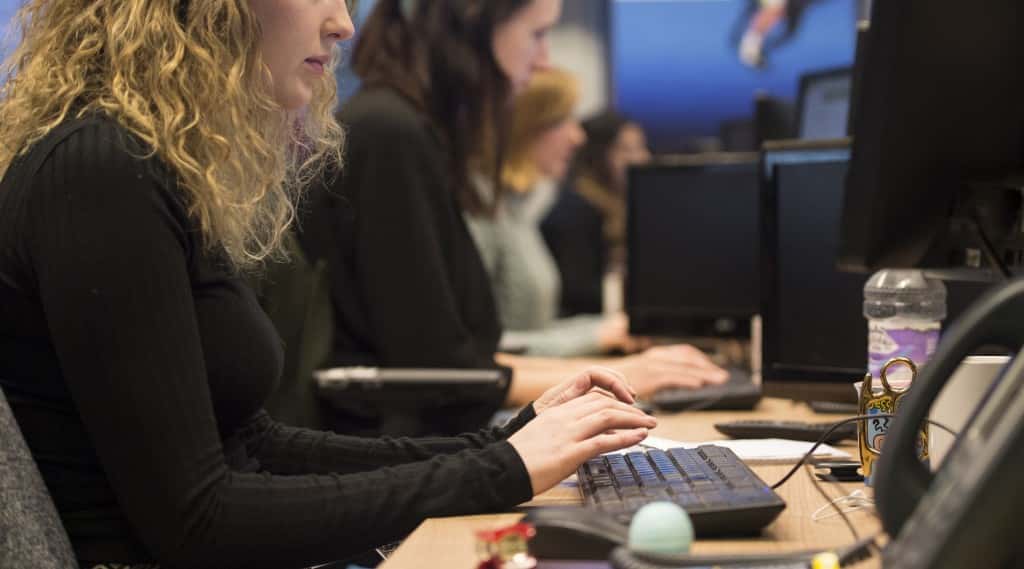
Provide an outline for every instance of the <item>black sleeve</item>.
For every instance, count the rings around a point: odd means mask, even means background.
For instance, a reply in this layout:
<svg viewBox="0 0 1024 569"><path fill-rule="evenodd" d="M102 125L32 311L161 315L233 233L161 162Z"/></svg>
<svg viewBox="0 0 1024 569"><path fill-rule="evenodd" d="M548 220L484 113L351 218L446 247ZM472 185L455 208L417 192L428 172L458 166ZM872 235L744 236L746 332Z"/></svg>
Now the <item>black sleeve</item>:
<svg viewBox="0 0 1024 569"><path fill-rule="evenodd" d="M358 474L276 476L265 473L238 473L227 468L210 397L187 266L189 256L199 254L187 233L187 221L154 176L116 142L117 128L102 125L83 128L54 149L33 182L35 227L28 245L54 347L71 394L113 490L133 530L164 568L297 567L338 559L406 534L427 517L504 510L531 496L530 481L516 451L506 441Z"/></svg>
<svg viewBox="0 0 1024 569"><path fill-rule="evenodd" d="M469 449L481 449L507 438L536 416L531 403L505 425L455 437L414 438L361 438L292 427L276 422L265 412L258 413L242 431L249 454L257 459L267 471L277 474L320 474L361 472L378 467L424 460L439 454L450 454Z"/></svg>
<svg viewBox="0 0 1024 569"><path fill-rule="evenodd" d="M456 270L471 271L473 259L456 259L462 250L448 250L461 231L470 239L450 189L442 182L447 179L444 153L438 150L440 143L421 120L404 112L387 113L385 108L373 108L348 118L348 152L341 190L356 205L356 271L359 276L359 296L365 302L370 330L380 362L394 367L494 368L493 355L497 344L486 346L465 320L447 266L449 262L462 265Z"/></svg>

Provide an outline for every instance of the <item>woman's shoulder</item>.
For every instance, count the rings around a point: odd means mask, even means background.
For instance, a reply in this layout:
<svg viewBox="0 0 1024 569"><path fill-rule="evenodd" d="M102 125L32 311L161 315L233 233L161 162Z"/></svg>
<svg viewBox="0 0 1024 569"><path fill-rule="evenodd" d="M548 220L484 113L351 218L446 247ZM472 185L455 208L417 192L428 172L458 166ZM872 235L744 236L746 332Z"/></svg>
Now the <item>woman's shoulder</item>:
<svg viewBox="0 0 1024 569"><path fill-rule="evenodd" d="M65 120L35 143L12 167L23 170L19 174L32 178L33 193L39 195L48 193L65 194L69 197L84 196L92 200L109 200L121 203L129 203L140 198L148 200L156 198L177 213L184 215L184 205L171 172L148 148L143 142L111 117L99 114L92 114ZM140 188L150 190L140 192Z"/></svg>
<svg viewBox="0 0 1024 569"><path fill-rule="evenodd" d="M136 174L141 173L162 177L169 174L145 144L113 118L96 113L67 119L52 129L32 146L20 162L26 166L33 163L41 165L58 161L65 167L90 172L91 176L108 176L129 173Z"/></svg>
<svg viewBox="0 0 1024 569"><path fill-rule="evenodd" d="M89 154L125 151L141 149L141 145L129 135L128 131L114 119L101 113L89 113L82 116L67 118L51 129L29 149L28 155L43 153L49 156L59 145L78 144L84 152L76 157L82 159L94 158Z"/></svg>

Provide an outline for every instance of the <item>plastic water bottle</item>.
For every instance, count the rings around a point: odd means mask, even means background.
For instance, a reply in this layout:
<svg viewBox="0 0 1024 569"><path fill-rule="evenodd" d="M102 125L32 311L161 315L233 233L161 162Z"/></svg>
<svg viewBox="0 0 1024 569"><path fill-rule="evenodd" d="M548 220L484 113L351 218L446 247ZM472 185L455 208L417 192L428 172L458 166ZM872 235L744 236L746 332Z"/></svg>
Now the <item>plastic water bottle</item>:
<svg viewBox="0 0 1024 569"><path fill-rule="evenodd" d="M946 287L940 280L928 279L918 270L883 269L871 276L864 287L864 299L863 312L868 321L868 369L874 378L880 378L880 371L887 361L898 356L909 357L919 368L932 356L938 343L942 321L946 315ZM909 379L909 371L903 366L892 368L892 376L888 379L897 381Z"/></svg>

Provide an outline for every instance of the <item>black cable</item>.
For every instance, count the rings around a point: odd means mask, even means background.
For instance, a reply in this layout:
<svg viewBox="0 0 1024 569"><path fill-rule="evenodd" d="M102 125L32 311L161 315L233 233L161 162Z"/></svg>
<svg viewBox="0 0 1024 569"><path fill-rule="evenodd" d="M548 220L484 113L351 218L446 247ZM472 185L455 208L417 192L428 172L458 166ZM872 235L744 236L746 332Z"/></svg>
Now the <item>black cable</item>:
<svg viewBox="0 0 1024 569"><path fill-rule="evenodd" d="M810 479L814 487L823 498L838 514L847 526L853 536L855 541L860 541L860 536L852 522L841 507L836 503L836 499L831 499L821 486L820 481L818 481L811 471L811 466L808 464L804 470Z"/></svg>
<svg viewBox="0 0 1024 569"><path fill-rule="evenodd" d="M894 418L895 414L880 414L862 415L839 421L832 425L814 444L810 449L794 466L786 475L771 487L773 490L778 488L786 482L812 457L814 452L823 444L834 431L845 424L879 418ZM959 434L943 424L925 418L926 422L956 437Z"/></svg>
<svg viewBox="0 0 1024 569"><path fill-rule="evenodd" d="M804 550L786 553L746 554L667 554L636 551L632 551L625 546L620 546L613 549L609 561L612 568L617 569L707 568L713 567L745 569L767 567L788 567L796 565L803 567L809 567L814 557L822 553L833 552L839 557L841 566L848 566L870 558L874 550L879 550L876 541L881 534L875 534L870 537L840 548Z"/></svg>
<svg viewBox="0 0 1024 569"><path fill-rule="evenodd" d="M970 218L973 223L973 227L982 245L982 248L988 258L990 263L997 269L1004 280L1010 280L1013 276L1010 270L998 255L994 247L984 231L976 213Z"/></svg>
<svg viewBox="0 0 1024 569"><path fill-rule="evenodd" d="M880 534L876 534L866 539L861 539L854 525L843 509L825 492L820 483L812 473L810 468L805 468L806 472L811 479L813 487L840 516L852 534L856 543L845 553L850 559L841 560L842 564L865 558L864 551L870 556L872 550L877 553L881 551L876 541ZM790 479L795 472L805 465L809 467L808 460L812 457L815 450L837 429L846 424L880 418L895 418L894 414L880 414L862 415L839 421L832 425L782 479L772 486L773 490L778 488ZM617 548L613 555L612 565L616 567L630 566L635 568L648 567L643 561L633 558L631 552L622 548ZM927 423L956 437L958 433L942 423L926 419ZM795 554L790 560L803 560ZM701 559L701 564L706 566L705 559ZM720 564L724 567L729 564ZM660 562L668 561L664 559Z"/></svg>
<svg viewBox="0 0 1024 569"><path fill-rule="evenodd" d="M879 418L894 418L895 414L874 414L872 415L862 415L839 421L832 425L790 471L772 487L773 491L785 483L802 466L809 466L804 470L810 478L814 488L842 519L854 538L855 544L842 553L848 558L840 560L843 565L870 557L873 551L880 554L881 550L876 542L880 534L876 534L866 539L862 539L846 512L825 492L819 480L812 474L808 460L819 446L837 429L845 424ZM613 552L612 566L635 569L645 569L663 566L665 562L683 560L667 555L657 561L657 565L648 564L653 560L644 558L662 557L654 554L636 554L620 547ZM930 420L926 420L929 424L947 432L955 437L957 433L943 424ZM802 553L791 556L780 556L776 561L788 559L795 561L803 561ZM707 566L709 560L697 557L691 561L698 562L703 566ZM725 567L731 564L718 561L717 565ZM740 562L749 567L749 558ZM677 564L677 566L694 566L689 563ZM639 443L642 447L657 448L652 446ZM639 559L634 555L641 555Z"/></svg>
<svg viewBox="0 0 1024 569"><path fill-rule="evenodd" d="M809 464L807 464L805 470L811 481L813 486L842 519L858 544L862 544L869 552L866 556L870 556L870 550L874 550L875 553L881 554L881 548L877 545L877 540L881 533L877 533L863 541L860 537L855 526L849 518L844 510L836 503L838 499L831 499L821 486L821 482L813 475ZM846 565L848 561L853 561L853 559L848 560L841 560L841 566ZM949 429L936 424L941 429L949 431ZM857 553L853 558L863 554ZM833 478L830 480L838 482L839 481Z"/></svg>

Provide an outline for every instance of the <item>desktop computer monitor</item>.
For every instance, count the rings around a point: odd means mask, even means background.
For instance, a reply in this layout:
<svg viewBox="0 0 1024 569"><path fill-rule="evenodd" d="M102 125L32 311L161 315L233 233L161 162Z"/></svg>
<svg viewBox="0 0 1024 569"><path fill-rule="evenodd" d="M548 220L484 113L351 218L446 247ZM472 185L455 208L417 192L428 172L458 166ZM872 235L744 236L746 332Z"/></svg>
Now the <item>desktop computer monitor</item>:
<svg viewBox="0 0 1024 569"><path fill-rule="evenodd" d="M797 106L797 137L803 140L822 140L846 138L852 85L852 67L843 67L811 73L801 76Z"/></svg>
<svg viewBox="0 0 1024 569"><path fill-rule="evenodd" d="M981 269L1018 264L1024 259L1020 228L1021 183L1012 179L1024 162L1024 33L1024 5L1018 0L992 0L978 4L953 0L900 0L874 3L865 47L858 54L858 84L855 88L852 159L843 210L839 262L845 269L865 271L888 267L916 267L930 269Z"/></svg>
<svg viewBox="0 0 1024 569"><path fill-rule="evenodd" d="M721 142L721 150L724 152L755 152L759 150L760 144L757 140L757 130L755 120L748 118L738 118L727 120L722 122L719 128L719 138Z"/></svg>
<svg viewBox="0 0 1024 569"><path fill-rule="evenodd" d="M794 138L797 132L796 106L783 99L759 91L753 98L750 118L736 118L723 121L719 127L719 138L722 152L758 152L763 143L770 140L786 140Z"/></svg>
<svg viewBox="0 0 1024 569"><path fill-rule="evenodd" d="M749 320L758 310L757 242L758 238L758 183L756 154L724 154L659 160L653 164L631 169L629 175L627 233L626 310L630 320L630 333L641 335L674 336L749 337Z"/></svg>
<svg viewBox="0 0 1024 569"><path fill-rule="evenodd" d="M763 186L761 198L761 258L762 374L766 387L770 382L851 383L862 378L867 362L866 325L861 309L865 275L841 273L834 267L838 238L837 224L841 215L843 185L848 168L849 146L847 141L767 143L762 160Z"/></svg>
<svg viewBox="0 0 1024 569"><path fill-rule="evenodd" d="M762 157L761 232L761 255L762 375L766 394L811 399L856 400L851 383L863 378L867 365L867 325L862 313L863 287L868 275L842 272L835 263L839 240L839 222L842 216L844 184L849 168L849 139L828 141L767 143ZM985 283L947 282L947 327L987 288Z"/></svg>

